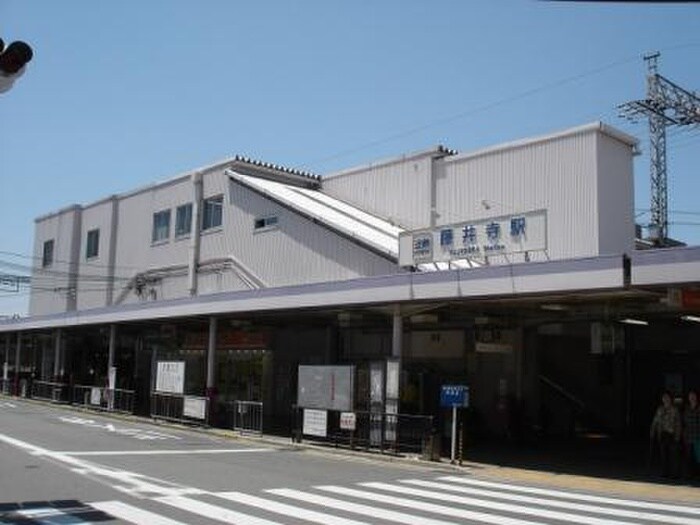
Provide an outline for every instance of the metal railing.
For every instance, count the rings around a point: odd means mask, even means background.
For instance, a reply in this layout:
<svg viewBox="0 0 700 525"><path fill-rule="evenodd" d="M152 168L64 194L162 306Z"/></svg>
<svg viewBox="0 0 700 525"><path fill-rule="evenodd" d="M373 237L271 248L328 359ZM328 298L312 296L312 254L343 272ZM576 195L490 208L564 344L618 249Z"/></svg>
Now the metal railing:
<svg viewBox="0 0 700 525"><path fill-rule="evenodd" d="M35 380L31 382L31 397L37 399L45 400L57 403L71 403L69 385L65 383L46 381L39 381Z"/></svg>
<svg viewBox="0 0 700 525"><path fill-rule="evenodd" d="M305 433L304 424L304 408L293 406L292 430L293 438L300 442L302 439L323 442L336 446L340 446L392 453L426 453L427 447L432 449L434 439L433 416L360 411L348 413L334 410L325 410L326 416L325 433L322 423L315 425L313 429L305 429L312 434Z"/></svg>
<svg viewBox="0 0 700 525"><path fill-rule="evenodd" d="M233 401L233 430L238 431L242 434L247 433L262 435L263 431L263 403L255 401Z"/></svg>
<svg viewBox="0 0 700 525"><path fill-rule="evenodd" d="M0 393L7 395L11 395L11 390L12 380L8 379L4 379L0 378Z"/></svg>
<svg viewBox="0 0 700 525"><path fill-rule="evenodd" d="M158 392L151 392L150 414L152 418L204 425L208 423L209 415L209 399L201 396L193 396L178 394Z"/></svg>
<svg viewBox="0 0 700 525"><path fill-rule="evenodd" d="M110 389L102 387L89 385L74 385L73 392L72 403L86 408L113 412L128 413L133 413L135 392L133 390L119 389Z"/></svg>

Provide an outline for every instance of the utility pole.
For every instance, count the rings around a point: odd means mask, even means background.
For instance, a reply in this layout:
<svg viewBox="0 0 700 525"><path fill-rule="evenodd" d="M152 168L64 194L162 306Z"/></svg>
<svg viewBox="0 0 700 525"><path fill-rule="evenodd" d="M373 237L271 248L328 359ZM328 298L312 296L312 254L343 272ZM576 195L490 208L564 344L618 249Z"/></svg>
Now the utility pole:
<svg viewBox="0 0 700 525"><path fill-rule="evenodd" d="M668 238L668 187L666 137L666 128L673 126L700 126L700 99L694 93L687 91L658 73L658 59L661 54L657 52L643 56L647 66L647 95L645 99L628 102L619 106L622 116L636 123L641 117L647 117L649 123L650 145L651 216L651 220L648 226L649 238L660 246L665 245Z"/></svg>

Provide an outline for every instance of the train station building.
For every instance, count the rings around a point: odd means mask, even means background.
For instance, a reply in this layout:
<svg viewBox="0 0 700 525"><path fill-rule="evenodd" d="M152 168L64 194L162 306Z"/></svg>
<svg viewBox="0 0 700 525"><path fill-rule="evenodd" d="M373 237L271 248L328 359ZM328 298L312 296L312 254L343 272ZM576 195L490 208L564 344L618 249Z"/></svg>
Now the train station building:
<svg viewBox="0 0 700 525"><path fill-rule="evenodd" d="M265 432L291 432L301 365L354 366L353 411L432 416L440 433L447 418L439 403L442 385L470 386L469 431L483 438L511 440L544 434L573 440L582 435L644 437L660 391L667 388L679 396L700 384L700 247L658 247L637 237L634 217L633 164L637 139L597 122L562 131L463 154L442 146L320 176L238 156L161 182L84 205L74 205L36 218L30 316L0 322L0 349L4 349L3 386L9 390L30 379L35 396L66 401L105 402L91 397L95 388L129 395L128 411L157 417L162 395L175 398L179 417L228 427L227 404L239 401L261 403Z"/></svg>

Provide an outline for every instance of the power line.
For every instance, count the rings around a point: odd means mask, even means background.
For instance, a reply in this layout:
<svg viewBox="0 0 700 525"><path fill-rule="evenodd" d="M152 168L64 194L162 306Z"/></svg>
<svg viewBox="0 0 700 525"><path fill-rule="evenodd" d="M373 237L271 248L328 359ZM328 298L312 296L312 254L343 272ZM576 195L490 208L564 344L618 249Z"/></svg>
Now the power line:
<svg viewBox="0 0 700 525"><path fill-rule="evenodd" d="M421 131L458 120L502 105L528 97L541 92L559 87L582 79L638 60L639 56L635 55L620 59L602 66L585 71L579 74L567 77L526 90L511 96L501 99L415 127L394 134L383 138L368 142L310 162L309 165L327 162L354 153L412 135ZM665 52L688 48L700 47L700 42L691 42L666 47L661 50Z"/></svg>
<svg viewBox="0 0 700 525"><path fill-rule="evenodd" d="M27 259L31 259L37 261L43 261L42 257L10 251L0 250L0 255L7 255ZM95 263L84 261L79 261L80 267L110 268L111 265ZM134 266L120 265L114 265L114 269L119 268L131 270L139 270L139 268ZM58 259L54 259L53 262L63 264L76 264L78 261L70 261Z"/></svg>

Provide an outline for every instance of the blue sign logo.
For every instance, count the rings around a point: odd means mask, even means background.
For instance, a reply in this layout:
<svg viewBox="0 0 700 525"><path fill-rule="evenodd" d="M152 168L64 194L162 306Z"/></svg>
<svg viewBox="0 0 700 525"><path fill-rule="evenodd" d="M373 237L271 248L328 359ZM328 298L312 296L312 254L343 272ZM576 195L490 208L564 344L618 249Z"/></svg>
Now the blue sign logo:
<svg viewBox="0 0 700 525"><path fill-rule="evenodd" d="M469 387L466 385L441 385L440 402L440 406L446 408L450 408L455 406L460 407L469 407Z"/></svg>

